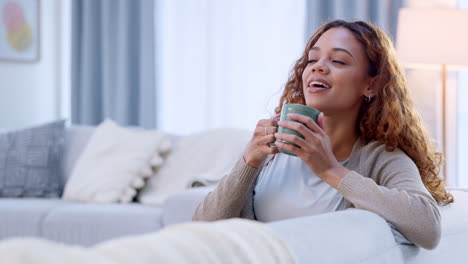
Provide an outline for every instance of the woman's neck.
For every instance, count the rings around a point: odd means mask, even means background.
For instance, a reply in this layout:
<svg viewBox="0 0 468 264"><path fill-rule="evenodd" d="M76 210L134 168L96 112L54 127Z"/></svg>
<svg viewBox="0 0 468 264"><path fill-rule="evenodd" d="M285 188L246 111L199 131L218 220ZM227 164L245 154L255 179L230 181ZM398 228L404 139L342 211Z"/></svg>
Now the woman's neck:
<svg viewBox="0 0 468 264"><path fill-rule="evenodd" d="M324 115L323 124L324 122L324 129L330 140L335 158L340 162L348 159L352 151L353 147L355 143L358 138L358 134L356 128L357 115L353 118L348 115L344 116L336 116L338 115L328 116Z"/></svg>

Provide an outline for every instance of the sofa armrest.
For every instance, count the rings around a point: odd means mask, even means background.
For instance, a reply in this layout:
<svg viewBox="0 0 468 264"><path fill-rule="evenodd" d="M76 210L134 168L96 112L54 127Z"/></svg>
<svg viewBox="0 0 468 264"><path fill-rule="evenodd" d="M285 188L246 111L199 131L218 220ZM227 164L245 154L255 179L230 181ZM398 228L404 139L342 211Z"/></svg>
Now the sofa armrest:
<svg viewBox="0 0 468 264"><path fill-rule="evenodd" d="M186 190L171 196L164 202L163 207L163 214L162 225L165 226L179 223L192 221L192 217L198 204L203 200L208 193L214 190L215 186L207 186L205 187L199 187Z"/></svg>
<svg viewBox="0 0 468 264"><path fill-rule="evenodd" d="M466 263L468 258L468 251L466 250L468 243L468 190L460 188L448 188L454 197L455 202L445 206L440 207L441 216L442 232L441 239L438 246L432 250L428 250L412 246L404 245L402 249L407 264L445 263Z"/></svg>
<svg viewBox="0 0 468 264"><path fill-rule="evenodd" d="M267 226L281 237L281 238L288 246L296 258L297 263L307 263L312 259L317 263L404 263L402 252L396 242L389 226L383 218L371 212L358 209L346 209L348 210L313 216L303 217L267 223Z"/></svg>

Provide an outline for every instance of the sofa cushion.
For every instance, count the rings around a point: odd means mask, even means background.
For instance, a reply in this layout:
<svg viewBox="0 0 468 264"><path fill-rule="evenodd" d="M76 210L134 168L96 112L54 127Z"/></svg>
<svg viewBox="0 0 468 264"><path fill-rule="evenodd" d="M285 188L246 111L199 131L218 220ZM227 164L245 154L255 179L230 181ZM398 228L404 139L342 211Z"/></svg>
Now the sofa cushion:
<svg viewBox="0 0 468 264"><path fill-rule="evenodd" d="M63 153L65 132L64 129L64 120L61 120L30 128L11 132L0 135L0 197L46 197L51 198L60 196L62 190L61 175L60 177Z"/></svg>
<svg viewBox="0 0 468 264"><path fill-rule="evenodd" d="M88 202L110 203L115 202L130 202L136 194L137 190L144 186L145 180L153 175L153 169L159 167L163 161L161 154L168 151L170 143L165 134L159 131L139 129L132 129L121 127L111 120L106 120L97 127L77 161L70 178L66 183L63 198L69 200L74 200Z"/></svg>
<svg viewBox="0 0 468 264"><path fill-rule="evenodd" d="M142 205L137 203L125 204L88 204L56 199L25 199L2 198L0 202L0 239L22 236L42 237L57 241L83 245L91 245L108 239L122 236L157 231L161 226L163 210L159 207Z"/></svg>
<svg viewBox="0 0 468 264"><path fill-rule="evenodd" d="M3 198L0 201L0 239L16 236L42 236L42 224L46 216L54 209L67 204L65 201L58 199L29 199L25 198L21 199Z"/></svg>
<svg viewBox="0 0 468 264"><path fill-rule="evenodd" d="M161 226L162 209L154 206L147 206L135 203L125 204L99 204L77 203L69 203L65 206L61 206L50 212L44 220L42 226L42 237L49 239L66 243L83 245L88 246L102 241L127 235L140 234L158 230Z"/></svg>
<svg viewBox="0 0 468 264"><path fill-rule="evenodd" d="M183 191L173 195L166 199L163 205L164 214L162 218L162 222L164 226L166 226L180 223L192 221L192 218L198 205L205 198L207 194L215 189L215 186L206 186L204 187L198 187Z"/></svg>
<svg viewBox="0 0 468 264"><path fill-rule="evenodd" d="M223 176L229 172L240 157L247 143L251 136L251 132L246 130L232 129L217 129L198 133L178 138L172 147L171 152L164 164L155 176L151 178L139 194L138 199L141 203L160 205L169 197L174 194L182 191L195 185L212 185L219 181Z"/></svg>

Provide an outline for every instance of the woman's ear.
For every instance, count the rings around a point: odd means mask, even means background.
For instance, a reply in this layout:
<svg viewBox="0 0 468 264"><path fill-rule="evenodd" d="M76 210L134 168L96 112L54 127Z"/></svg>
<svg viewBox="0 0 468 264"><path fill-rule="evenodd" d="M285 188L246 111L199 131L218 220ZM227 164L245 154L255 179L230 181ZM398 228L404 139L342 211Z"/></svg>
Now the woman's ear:
<svg viewBox="0 0 468 264"><path fill-rule="evenodd" d="M363 92L364 97L371 98L375 95L374 92L373 88L369 86L369 87L365 89L364 94Z"/></svg>
<svg viewBox="0 0 468 264"><path fill-rule="evenodd" d="M365 89L364 88L363 95L365 97L370 98L374 97L376 92L374 86L375 88L376 79L377 78L373 77L371 78L370 78Z"/></svg>

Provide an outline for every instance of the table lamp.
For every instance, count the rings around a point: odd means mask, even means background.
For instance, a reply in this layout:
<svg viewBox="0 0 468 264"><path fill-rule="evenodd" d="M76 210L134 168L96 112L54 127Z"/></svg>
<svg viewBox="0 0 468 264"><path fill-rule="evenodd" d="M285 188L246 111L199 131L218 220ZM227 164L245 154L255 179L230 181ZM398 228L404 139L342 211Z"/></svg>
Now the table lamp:
<svg viewBox="0 0 468 264"><path fill-rule="evenodd" d="M402 8L399 12L397 36L397 53L400 60L406 68L418 68L437 67L441 70L442 92L441 104L442 108L442 154L447 155L446 120L446 79L447 65L452 69L468 68L468 11L463 10L438 8ZM443 169L443 177L446 178L446 167L444 164Z"/></svg>

